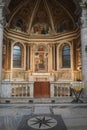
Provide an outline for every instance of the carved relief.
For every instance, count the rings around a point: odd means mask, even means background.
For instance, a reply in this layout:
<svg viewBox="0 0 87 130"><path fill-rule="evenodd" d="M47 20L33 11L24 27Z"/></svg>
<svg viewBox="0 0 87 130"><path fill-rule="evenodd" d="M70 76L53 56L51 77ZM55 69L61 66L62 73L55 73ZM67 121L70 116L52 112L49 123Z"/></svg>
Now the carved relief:
<svg viewBox="0 0 87 130"><path fill-rule="evenodd" d="M28 80L27 77L27 75L25 71L21 70L22 71L18 70L19 71L16 70L12 72L12 78L13 80L17 80L21 81Z"/></svg>
<svg viewBox="0 0 87 130"><path fill-rule="evenodd" d="M71 71L67 70L60 70L59 72L58 70L56 74L55 72L55 80L58 80L56 81L61 80L59 81L64 80L72 80L72 75Z"/></svg>

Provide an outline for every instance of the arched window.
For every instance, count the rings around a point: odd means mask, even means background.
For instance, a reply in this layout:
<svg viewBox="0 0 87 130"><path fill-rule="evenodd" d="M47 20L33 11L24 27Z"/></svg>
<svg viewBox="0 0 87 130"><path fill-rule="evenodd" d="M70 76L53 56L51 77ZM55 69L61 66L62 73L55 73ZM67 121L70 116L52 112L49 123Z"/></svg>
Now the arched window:
<svg viewBox="0 0 87 130"><path fill-rule="evenodd" d="M62 49L62 67L65 68L70 68L70 46L69 45L65 45Z"/></svg>
<svg viewBox="0 0 87 130"><path fill-rule="evenodd" d="M16 68L21 68L22 66L22 48L18 45L14 45L13 50L13 67Z"/></svg>

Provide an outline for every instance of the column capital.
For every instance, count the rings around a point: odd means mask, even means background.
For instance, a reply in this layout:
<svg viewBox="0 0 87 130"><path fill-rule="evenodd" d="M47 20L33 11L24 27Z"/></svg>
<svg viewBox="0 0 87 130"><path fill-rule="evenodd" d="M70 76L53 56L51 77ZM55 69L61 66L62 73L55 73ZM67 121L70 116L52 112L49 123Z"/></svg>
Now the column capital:
<svg viewBox="0 0 87 130"><path fill-rule="evenodd" d="M82 28L87 27L87 2L81 2L80 5L82 9L81 22Z"/></svg>
<svg viewBox="0 0 87 130"><path fill-rule="evenodd" d="M6 19L5 20L6 15L10 13L9 8L8 10L8 5L10 1L11 0L0 0L0 29L2 26L2 28L6 26L7 26Z"/></svg>
<svg viewBox="0 0 87 130"><path fill-rule="evenodd" d="M3 17L1 18L0 19L0 28L2 28L6 25L6 21L4 17Z"/></svg>

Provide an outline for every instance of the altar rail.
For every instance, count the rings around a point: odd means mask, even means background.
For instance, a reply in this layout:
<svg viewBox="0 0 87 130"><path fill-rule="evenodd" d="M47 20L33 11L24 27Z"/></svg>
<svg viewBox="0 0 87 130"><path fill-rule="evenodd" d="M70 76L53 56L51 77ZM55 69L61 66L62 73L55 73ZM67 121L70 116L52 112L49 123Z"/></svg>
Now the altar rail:
<svg viewBox="0 0 87 130"><path fill-rule="evenodd" d="M1 89L2 93L1 91L1 97L6 97L4 98L8 97L6 98L12 98L12 97L16 98L21 97L25 98L26 97L31 97L32 99L33 95L33 82L3 82L2 85L2 91Z"/></svg>
<svg viewBox="0 0 87 130"><path fill-rule="evenodd" d="M34 82L2 82L1 85L1 98L18 98L22 97L25 98L27 97L34 98ZM60 97L64 97L71 96L71 92L70 90L72 83L74 83L74 85L78 85L79 88L81 86L81 82L54 82L50 82L50 98L56 97L54 98Z"/></svg>
<svg viewBox="0 0 87 130"><path fill-rule="evenodd" d="M12 87L11 96L16 97L21 97L19 96L25 97L30 96L30 84L28 83L21 83L23 84L17 83L12 83Z"/></svg>
<svg viewBox="0 0 87 130"><path fill-rule="evenodd" d="M66 96L70 96L70 87L71 83L69 82L58 82L56 83L55 81L54 86L54 97L57 97L64 96L62 97Z"/></svg>

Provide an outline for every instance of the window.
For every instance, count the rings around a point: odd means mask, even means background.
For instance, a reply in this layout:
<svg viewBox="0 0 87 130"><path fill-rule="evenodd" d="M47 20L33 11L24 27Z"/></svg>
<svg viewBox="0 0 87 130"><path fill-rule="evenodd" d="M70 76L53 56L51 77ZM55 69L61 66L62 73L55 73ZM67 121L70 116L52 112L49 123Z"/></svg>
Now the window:
<svg viewBox="0 0 87 130"><path fill-rule="evenodd" d="M22 50L20 46L19 45L15 45L13 48L13 67L16 68L21 68L22 66Z"/></svg>
<svg viewBox="0 0 87 130"><path fill-rule="evenodd" d="M70 68L70 49L69 45L65 45L62 49L62 67L65 68Z"/></svg>

